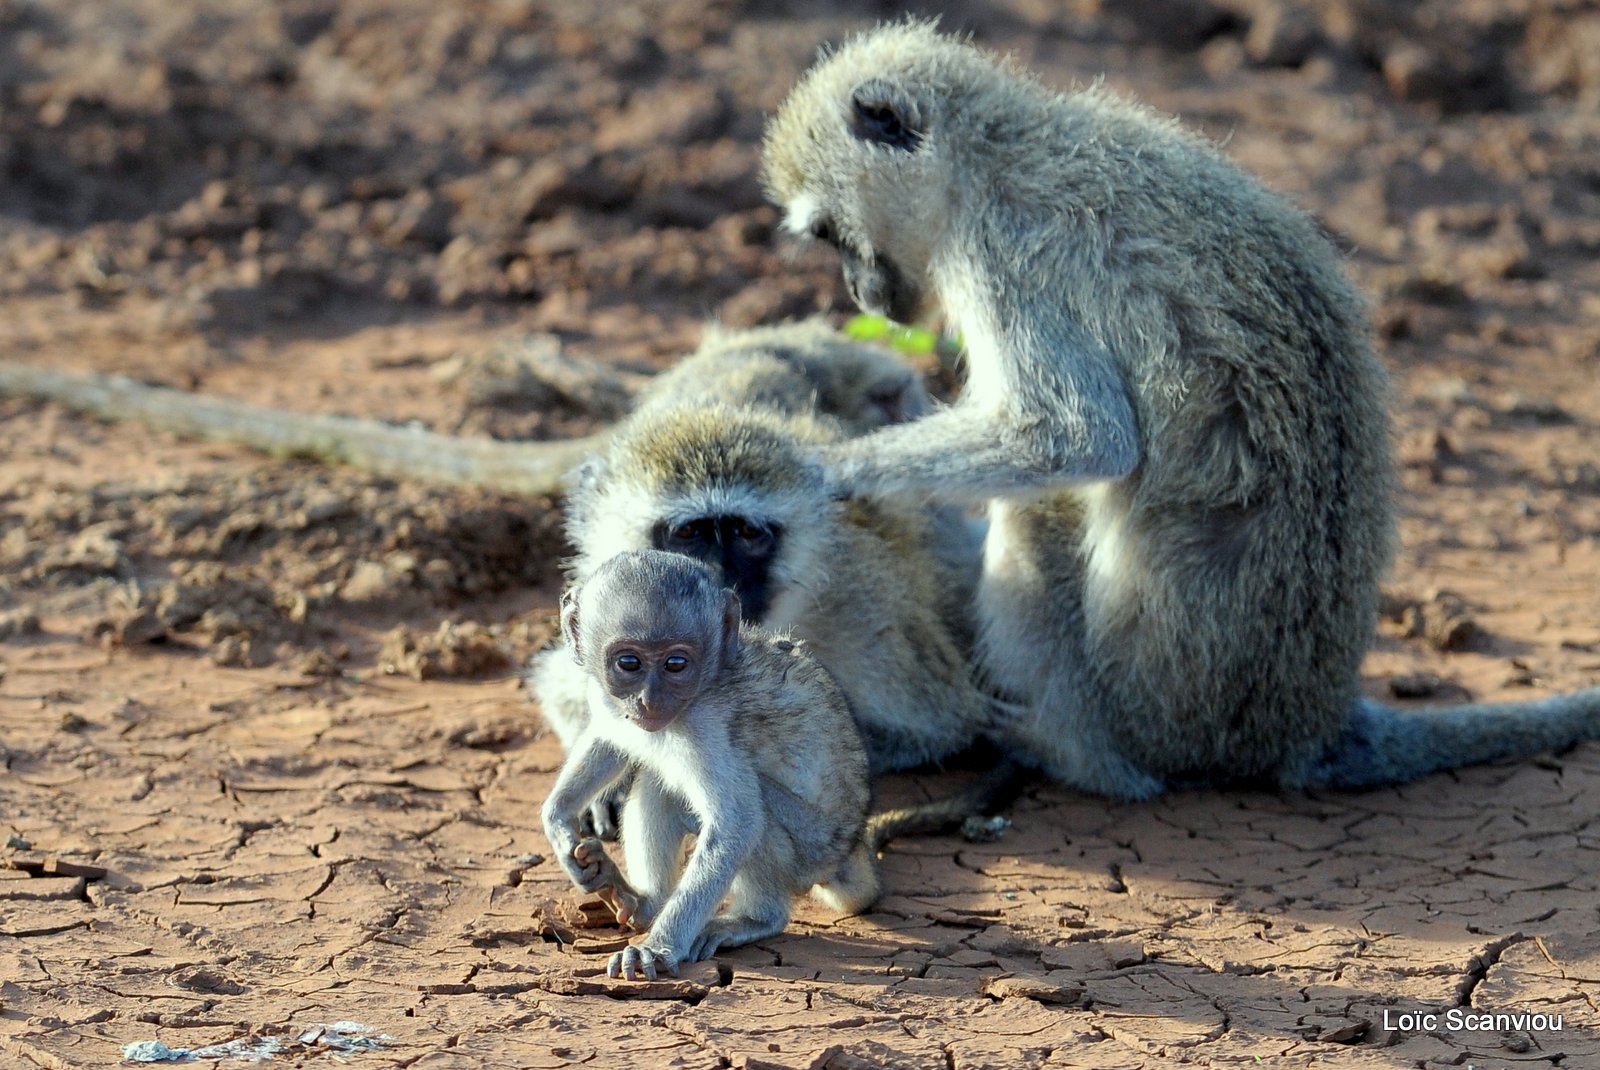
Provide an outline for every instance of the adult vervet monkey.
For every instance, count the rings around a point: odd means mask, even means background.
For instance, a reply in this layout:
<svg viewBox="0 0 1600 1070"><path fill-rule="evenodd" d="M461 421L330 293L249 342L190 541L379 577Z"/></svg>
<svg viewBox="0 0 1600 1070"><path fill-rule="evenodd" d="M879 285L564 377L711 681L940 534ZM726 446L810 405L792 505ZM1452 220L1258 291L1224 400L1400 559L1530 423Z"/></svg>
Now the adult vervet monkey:
<svg viewBox="0 0 1600 1070"><path fill-rule="evenodd" d="M1099 89L1063 94L922 22L906 21L863 34L821 60L789 95L766 132L764 180L792 230L837 246L847 287L862 308L906 322L939 308L966 338L967 389L951 409L818 450L837 494L870 499L906 495L988 503L989 525L978 597L979 659L990 679L1018 702L1000 733L1059 780L1088 791L1137 799L1179 782L1267 778L1287 786L1379 784L1600 735L1600 689L1529 703L1401 712L1361 698L1357 674L1375 624L1378 581L1392 554L1392 479L1384 373L1370 346L1364 308L1333 247L1308 217L1172 121Z"/></svg>

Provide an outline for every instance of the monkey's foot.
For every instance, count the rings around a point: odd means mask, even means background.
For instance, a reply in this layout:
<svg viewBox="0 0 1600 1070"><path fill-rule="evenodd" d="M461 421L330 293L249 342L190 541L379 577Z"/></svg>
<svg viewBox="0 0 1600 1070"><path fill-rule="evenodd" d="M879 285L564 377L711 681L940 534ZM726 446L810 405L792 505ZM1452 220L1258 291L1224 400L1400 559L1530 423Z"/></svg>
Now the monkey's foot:
<svg viewBox="0 0 1600 1070"><path fill-rule="evenodd" d="M617 920L620 924L642 932L648 930L658 914L661 903L635 891L623 881L613 885L604 893L610 901Z"/></svg>
<svg viewBox="0 0 1600 1070"><path fill-rule="evenodd" d="M616 793L608 792L593 803L585 810L580 819L580 830L587 835L591 835L604 841L615 842L620 839L620 818L622 805L625 799Z"/></svg>
<svg viewBox="0 0 1600 1070"><path fill-rule="evenodd" d="M678 963L668 950L641 945L632 945L611 955L607 969L608 976L615 978L620 977L630 980L657 980L659 972L663 971L675 977L678 975Z"/></svg>
<svg viewBox="0 0 1600 1070"><path fill-rule="evenodd" d="M774 925L772 921L746 917L724 916L712 919L696 939L685 957L685 961L699 961L711 958L723 947L732 948L781 933L787 924L786 917Z"/></svg>

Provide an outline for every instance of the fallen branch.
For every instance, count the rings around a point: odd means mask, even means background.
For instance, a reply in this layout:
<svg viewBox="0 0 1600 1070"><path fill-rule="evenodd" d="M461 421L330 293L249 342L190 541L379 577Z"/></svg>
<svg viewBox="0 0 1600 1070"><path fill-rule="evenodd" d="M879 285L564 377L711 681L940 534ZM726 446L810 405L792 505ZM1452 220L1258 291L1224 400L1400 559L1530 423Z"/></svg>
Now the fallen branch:
<svg viewBox="0 0 1600 1070"><path fill-rule="evenodd" d="M74 410L116 421L135 421L168 431L244 445L274 455L349 466L380 475L476 487L528 496L560 494L567 473L603 443L604 432L577 439L542 442L506 442L489 439L456 437L365 419L289 412L144 384L122 376L62 374L14 364L0 364L0 394L57 402Z"/></svg>

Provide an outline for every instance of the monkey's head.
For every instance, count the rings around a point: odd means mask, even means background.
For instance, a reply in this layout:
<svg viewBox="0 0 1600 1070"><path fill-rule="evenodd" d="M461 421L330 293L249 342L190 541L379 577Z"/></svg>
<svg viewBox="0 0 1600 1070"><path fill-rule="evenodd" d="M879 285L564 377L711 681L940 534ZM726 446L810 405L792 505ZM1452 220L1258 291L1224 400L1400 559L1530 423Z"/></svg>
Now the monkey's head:
<svg viewBox="0 0 1600 1070"><path fill-rule="evenodd" d="M570 570L581 581L608 559L627 550L656 549L691 557L710 567L720 584L737 592L745 619L779 629L790 625L814 596L818 577L826 574L832 532L839 506L829 498L823 472L810 455L817 444L838 440L838 428L811 419L724 405L710 405L676 409L641 410L617 430L606 452L583 467L567 505L568 540L579 550Z"/></svg>
<svg viewBox="0 0 1600 1070"><path fill-rule="evenodd" d="M769 195L785 212L789 230L827 242L839 249L845 282L859 307L904 323L931 311L934 270L966 186L983 180L970 169L974 107L996 75L994 64L969 47L937 33L929 21L905 20L856 37L815 65L789 95L767 127L764 145L763 177Z"/></svg>
<svg viewBox="0 0 1600 1070"><path fill-rule="evenodd" d="M618 714L651 733L666 728L691 708L702 687L734 660L739 648L740 601L734 593L721 587L708 567L677 554L654 551L636 551L618 555L601 565L585 583L564 593L561 609L561 628L575 658L601 684Z"/></svg>

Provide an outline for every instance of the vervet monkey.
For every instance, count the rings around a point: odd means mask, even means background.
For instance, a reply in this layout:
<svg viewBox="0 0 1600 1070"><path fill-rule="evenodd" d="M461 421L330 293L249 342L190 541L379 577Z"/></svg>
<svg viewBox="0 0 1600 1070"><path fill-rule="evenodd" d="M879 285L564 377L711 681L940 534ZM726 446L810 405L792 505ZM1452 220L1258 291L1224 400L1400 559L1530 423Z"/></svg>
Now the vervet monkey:
<svg viewBox="0 0 1600 1070"><path fill-rule="evenodd" d="M568 650L586 679L588 718L542 810L544 826L555 856L576 885L589 892L610 889L623 921L649 930L644 940L612 955L608 973L633 979L677 972L679 963L708 958L718 950L781 933L788 923L791 897L809 891L842 914L860 912L877 898L880 888L874 847L867 841L867 759L843 693L802 644L741 622L739 598L721 585L712 569L681 554L650 550L624 553L600 565L562 600L561 622ZM622 828L627 877L618 872L599 839L581 835L580 817L600 792L632 769L634 775ZM684 865L682 848L692 833L695 845ZM727 897L728 912L714 914Z"/></svg>
<svg viewBox="0 0 1600 1070"><path fill-rule="evenodd" d="M1150 796L1177 782L1268 778L1288 787L1373 785L1600 735L1600 688L1532 703L1399 712L1360 697L1359 667L1373 631L1379 578L1391 560L1393 479L1384 372L1369 343L1365 310L1332 245L1311 219L1171 120L1098 88L1064 94L920 21L905 21L864 34L823 58L800 82L769 124L764 149L764 181L793 231L837 246L847 286L860 307L906 323L938 308L965 338L969 378L959 403L919 420L817 448L835 493L870 499L909 495L988 504L989 525L978 597L979 659L990 681L1017 701L1000 734L1064 784L1125 799Z"/></svg>

